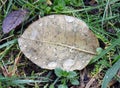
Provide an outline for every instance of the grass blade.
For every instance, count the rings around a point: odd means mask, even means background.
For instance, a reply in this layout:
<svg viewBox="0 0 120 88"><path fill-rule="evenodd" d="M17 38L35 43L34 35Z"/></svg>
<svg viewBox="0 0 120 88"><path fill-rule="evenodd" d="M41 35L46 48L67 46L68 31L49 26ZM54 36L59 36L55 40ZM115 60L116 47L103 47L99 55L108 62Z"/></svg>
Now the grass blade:
<svg viewBox="0 0 120 88"><path fill-rule="evenodd" d="M110 82L112 78L116 75L117 72L120 68L120 59L109 69L108 70L105 75L103 79L102 86L101 88L107 88L108 83Z"/></svg>
<svg viewBox="0 0 120 88"><path fill-rule="evenodd" d="M30 83L34 83L39 82L37 83L46 82L48 81L35 80L29 80L25 79L27 80L13 80L12 83L15 84L23 84Z"/></svg>
<svg viewBox="0 0 120 88"><path fill-rule="evenodd" d="M0 45L0 49L4 48L4 47L8 46L17 42L17 39L13 39L15 40L12 40L3 44L4 45Z"/></svg>
<svg viewBox="0 0 120 88"><path fill-rule="evenodd" d="M110 46L105 50L102 52L91 61L90 64L91 64L97 61L101 58L112 49L117 45L119 45L120 43L120 37L117 39L113 42L112 42L111 46Z"/></svg>

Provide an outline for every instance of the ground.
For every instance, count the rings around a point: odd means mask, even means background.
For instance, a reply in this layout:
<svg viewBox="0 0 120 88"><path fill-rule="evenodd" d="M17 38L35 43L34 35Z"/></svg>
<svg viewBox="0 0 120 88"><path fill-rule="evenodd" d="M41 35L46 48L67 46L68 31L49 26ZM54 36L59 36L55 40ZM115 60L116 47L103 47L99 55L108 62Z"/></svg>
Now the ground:
<svg viewBox="0 0 120 88"><path fill-rule="evenodd" d="M82 70L80 71L73 71L77 74L76 78L78 79L79 83L77 86L68 81L65 84L70 88L106 88L107 86L111 88L120 88L120 70L119 72L120 64L120 30L120 1L118 0L1 0L0 3L0 88L55 88L53 87L58 88L59 85L64 83L65 79L66 79L66 75L63 76L59 78L59 75L56 74L54 70L49 70L43 69L39 67L33 63L26 57L24 55L21 51L18 44L17 40L23 33L28 26L35 21L42 17L53 14L62 14L77 17L75 18L81 19L86 22L89 28L95 35L98 38L100 46L97 50L98 53L96 57L92 59L88 66ZM23 21L20 25L15 28L8 33L4 34L3 32L2 23L3 25L3 20L13 11L18 10L22 10L20 9L24 10L23 9L29 12L27 15L27 19ZM54 82L54 87L49 85L52 85ZM65 70L63 73L66 74ZM65 86L62 88L66 88Z"/></svg>

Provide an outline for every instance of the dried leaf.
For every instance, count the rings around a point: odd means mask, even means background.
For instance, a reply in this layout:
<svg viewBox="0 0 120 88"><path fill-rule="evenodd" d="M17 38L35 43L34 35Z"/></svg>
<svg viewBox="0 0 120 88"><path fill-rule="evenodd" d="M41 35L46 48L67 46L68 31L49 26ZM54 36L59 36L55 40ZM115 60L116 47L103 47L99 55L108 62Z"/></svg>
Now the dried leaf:
<svg viewBox="0 0 120 88"><path fill-rule="evenodd" d="M10 32L11 30L15 28L22 23L25 19L28 12L27 10L16 10L18 11L14 11L9 14L4 20L2 26L3 32L6 33Z"/></svg>
<svg viewBox="0 0 120 88"><path fill-rule="evenodd" d="M46 2L48 5L52 5L52 4L51 0L47 0Z"/></svg>
<svg viewBox="0 0 120 88"><path fill-rule="evenodd" d="M96 53L96 49L99 45L97 38L94 35L89 29L85 23L81 20L74 17L63 15L51 15L42 18L35 22L30 25L23 34L18 40L21 51L25 54L26 58L27 57L33 62L39 66L43 68L49 69L53 69L57 67L59 67L65 70L80 70L84 68L89 62L91 59Z"/></svg>

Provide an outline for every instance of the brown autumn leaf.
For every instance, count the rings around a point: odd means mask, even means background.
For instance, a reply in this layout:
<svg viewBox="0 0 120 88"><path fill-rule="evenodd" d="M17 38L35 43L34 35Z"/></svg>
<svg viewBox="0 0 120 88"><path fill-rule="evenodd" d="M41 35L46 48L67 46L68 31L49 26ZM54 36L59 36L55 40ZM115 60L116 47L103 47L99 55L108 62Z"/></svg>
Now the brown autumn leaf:
<svg viewBox="0 0 120 88"><path fill-rule="evenodd" d="M25 19L28 12L27 10L18 10L14 11L9 14L8 13L8 17L7 15L3 22L2 27L4 33L8 33L9 32L15 28L22 23Z"/></svg>
<svg viewBox="0 0 120 88"><path fill-rule="evenodd" d="M57 67L59 67L66 70L80 70L84 68L89 62L91 59L96 53L96 49L99 45L97 38L95 36L88 27L83 21L74 17L63 15L49 15L51 16L47 16L40 19L30 25L23 34L18 40L19 45L21 50L25 55L27 57L34 63L43 68L50 69L54 69Z"/></svg>

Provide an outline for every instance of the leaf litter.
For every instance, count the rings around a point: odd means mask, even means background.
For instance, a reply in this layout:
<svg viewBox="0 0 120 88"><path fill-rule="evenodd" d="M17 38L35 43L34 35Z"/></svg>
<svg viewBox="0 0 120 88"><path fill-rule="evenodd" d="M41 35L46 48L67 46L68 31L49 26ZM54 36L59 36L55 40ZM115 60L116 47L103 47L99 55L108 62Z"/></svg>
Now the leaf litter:
<svg viewBox="0 0 120 88"><path fill-rule="evenodd" d="M25 20L28 13L28 10L15 10L17 11L12 11L9 15L8 13L8 17L7 15L3 21L2 27L3 31L4 34L8 33L19 25Z"/></svg>

